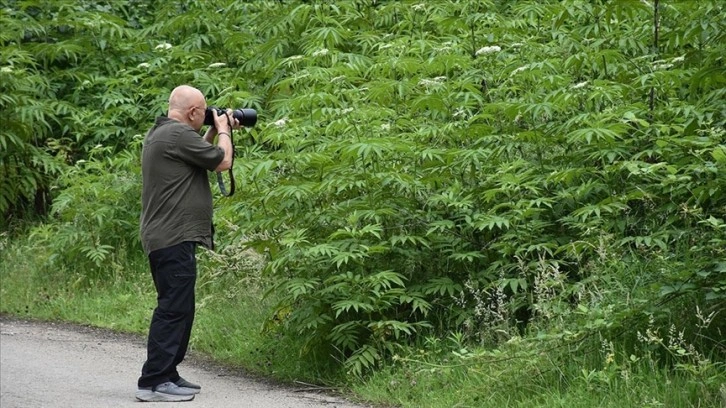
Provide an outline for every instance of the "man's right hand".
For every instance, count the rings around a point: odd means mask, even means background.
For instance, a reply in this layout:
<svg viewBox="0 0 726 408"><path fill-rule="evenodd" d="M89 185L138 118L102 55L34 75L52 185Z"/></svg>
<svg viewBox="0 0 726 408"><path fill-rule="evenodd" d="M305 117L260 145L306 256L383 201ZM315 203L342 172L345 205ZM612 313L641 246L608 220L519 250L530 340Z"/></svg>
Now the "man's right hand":
<svg viewBox="0 0 726 408"><path fill-rule="evenodd" d="M234 123L235 119L231 115L231 110L228 110L226 114L219 116L216 109L214 109L213 114L215 129L217 130L216 134L222 133L226 133L230 136L231 127L230 125Z"/></svg>

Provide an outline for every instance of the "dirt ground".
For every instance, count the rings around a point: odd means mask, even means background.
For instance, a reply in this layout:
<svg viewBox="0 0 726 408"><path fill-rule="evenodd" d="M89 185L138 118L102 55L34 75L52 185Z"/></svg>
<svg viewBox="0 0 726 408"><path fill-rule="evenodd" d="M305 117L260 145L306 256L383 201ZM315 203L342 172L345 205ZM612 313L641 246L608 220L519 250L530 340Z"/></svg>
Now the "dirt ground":
<svg viewBox="0 0 726 408"><path fill-rule="evenodd" d="M234 370L222 367L193 354L179 366L180 373L187 379L202 385L202 391L193 401L176 403L140 403L135 398L136 382L145 357L144 338L76 325L32 322L0 316L0 408L72 407L77 408L129 407L154 406L196 408L256 407L295 408L323 407L330 408L364 408L326 390L303 384L285 386L261 379L252 378Z"/></svg>

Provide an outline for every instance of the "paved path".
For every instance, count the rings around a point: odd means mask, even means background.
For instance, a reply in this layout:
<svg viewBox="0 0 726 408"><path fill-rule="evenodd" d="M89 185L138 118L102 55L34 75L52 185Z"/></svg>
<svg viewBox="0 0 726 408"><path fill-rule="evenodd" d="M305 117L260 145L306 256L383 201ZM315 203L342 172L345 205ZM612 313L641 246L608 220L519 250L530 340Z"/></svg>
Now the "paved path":
<svg viewBox="0 0 726 408"><path fill-rule="evenodd" d="M145 354L143 340L138 337L73 325L29 322L0 317L0 407L5 408L105 408L141 407L224 408L307 408L314 407L337 408L364 408L338 397L308 389L287 387L245 377L239 374L192 357L180 365L180 370L187 379L202 384L203 388L193 401L176 403L141 403L134 399L135 385Z"/></svg>

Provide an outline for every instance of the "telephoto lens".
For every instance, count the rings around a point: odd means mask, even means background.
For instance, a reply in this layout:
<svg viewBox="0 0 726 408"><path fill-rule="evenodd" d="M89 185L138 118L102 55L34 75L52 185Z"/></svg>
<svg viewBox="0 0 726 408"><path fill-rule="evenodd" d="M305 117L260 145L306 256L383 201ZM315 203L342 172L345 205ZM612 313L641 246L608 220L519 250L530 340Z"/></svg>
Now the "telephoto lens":
<svg viewBox="0 0 726 408"><path fill-rule="evenodd" d="M241 125L245 127L251 127L255 125L257 121L257 112L253 109L249 109L241 108L233 110L233 117L238 120ZM208 107L205 112L204 125L214 126L214 121L213 110L216 110L218 116L224 115L227 110L227 108Z"/></svg>

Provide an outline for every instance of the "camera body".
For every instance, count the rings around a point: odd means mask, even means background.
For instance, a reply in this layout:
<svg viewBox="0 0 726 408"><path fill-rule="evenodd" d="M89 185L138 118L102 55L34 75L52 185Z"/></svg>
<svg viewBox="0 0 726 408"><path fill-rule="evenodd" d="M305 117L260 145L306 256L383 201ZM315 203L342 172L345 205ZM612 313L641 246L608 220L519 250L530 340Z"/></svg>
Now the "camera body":
<svg viewBox="0 0 726 408"><path fill-rule="evenodd" d="M251 127L255 125L257 121L257 112L253 109L245 109L241 108L233 110L233 117L238 120L241 125L245 127ZM221 116L225 114L228 108L207 107L205 114L204 125L214 126L214 120L213 111L216 111L218 116Z"/></svg>

